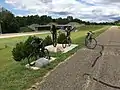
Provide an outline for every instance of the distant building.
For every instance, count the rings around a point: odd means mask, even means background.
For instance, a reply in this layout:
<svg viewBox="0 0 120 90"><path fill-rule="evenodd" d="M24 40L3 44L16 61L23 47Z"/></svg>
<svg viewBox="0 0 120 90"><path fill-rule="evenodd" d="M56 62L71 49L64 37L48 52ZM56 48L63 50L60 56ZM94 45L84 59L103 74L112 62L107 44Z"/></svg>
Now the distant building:
<svg viewBox="0 0 120 90"><path fill-rule="evenodd" d="M29 27L29 28L35 31L38 31L38 28L35 28L41 26L38 24L33 24L27 27Z"/></svg>
<svg viewBox="0 0 120 90"><path fill-rule="evenodd" d="M41 25L37 24L33 24L29 26L28 27L35 31L46 30L50 30L51 26L52 25ZM73 27L70 25L56 25L57 29L65 29L67 27Z"/></svg>

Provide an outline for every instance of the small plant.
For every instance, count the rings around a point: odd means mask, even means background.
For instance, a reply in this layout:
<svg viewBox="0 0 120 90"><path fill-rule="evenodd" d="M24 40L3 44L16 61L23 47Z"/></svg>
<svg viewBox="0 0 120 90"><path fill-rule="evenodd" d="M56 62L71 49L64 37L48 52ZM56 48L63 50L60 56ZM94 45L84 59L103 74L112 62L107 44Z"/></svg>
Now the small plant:
<svg viewBox="0 0 120 90"><path fill-rule="evenodd" d="M50 36L48 35L44 40L44 44L45 46L52 45L52 40Z"/></svg>
<svg viewBox="0 0 120 90"><path fill-rule="evenodd" d="M41 57L46 57L44 58L50 59L49 53L47 49L44 48L43 39L40 38L35 36L31 36L24 42L17 43L15 48L13 48L12 55L13 53L13 57L15 61L28 60L29 65L31 65L31 66L35 64L31 64L31 62L36 60Z"/></svg>
<svg viewBox="0 0 120 90"><path fill-rule="evenodd" d="M63 44L63 41L66 40L66 36L65 33L60 33L57 40L59 42L57 43Z"/></svg>
<svg viewBox="0 0 120 90"><path fill-rule="evenodd" d="M24 43L22 42L18 43L17 43L15 48L13 48L12 55L13 53L13 57L15 61L22 61L20 60L25 59L25 55L24 51L25 53L24 47Z"/></svg>
<svg viewBox="0 0 120 90"><path fill-rule="evenodd" d="M35 47L30 43L34 40L35 40L35 43L39 43L37 42L41 39L40 38L33 36L31 36L24 42L17 43L15 48L13 48L12 54L15 61L19 61L24 60L24 59L29 57L32 53L37 52L38 52L39 49L35 49L37 48ZM35 56L37 55L33 55L33 57ZM36 52L36 50L37 50L37 51Z"/></svg>
<svg viewBox="0 0 120 90"><path fill-rule="evenodd" d="M29 38L24 42L25 50L25 54L27 58L31 53L37 52L34 50L37 50L35 45L34 47L31 43L32 41L36 41L33 43L39 43L39 39L41 39L35 36L29 36ZM38 50L39 50L39 49L38 48Z"/></svg>
<svg viewBox="0 0 120 90"><path fill-rule="evenodd" d="M7 46L9 45L5 44L5 48L9 47Z"/></svg>

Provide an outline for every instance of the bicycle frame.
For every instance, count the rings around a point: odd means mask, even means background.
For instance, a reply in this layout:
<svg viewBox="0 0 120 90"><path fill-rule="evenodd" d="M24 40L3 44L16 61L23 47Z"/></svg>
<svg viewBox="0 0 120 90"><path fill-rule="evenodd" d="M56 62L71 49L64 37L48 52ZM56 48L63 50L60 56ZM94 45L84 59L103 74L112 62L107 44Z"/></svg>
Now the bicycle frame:
<svg viewBox="0 0 120 90"><path fill-rule="evenodd" d="M34 42L36 41L32 41L31 44L33 45L34 49L33 48L33 53L30 54L28 58L29 59L31 58L29 57L33 57L34 55L37 60L37 56L40 57L45 55L44 49L45 50L46 50L42 39L38 45ZM28 59L29 65L30 63L30 62ZM37 45L34 45L35 44ZM41 52L42 52L42 53L41 54Z"/></svg>
<svg viewBox="0 0 120 90"><path fill-rule="evenodd" d="M96 47L97 43L96 39L93 37L93 34L95 34L91 31L90 30L87 34L86 38L85 39L85 46L90 49L94 49Z"/></svg>
<svg viewBox="0 0 120 90"><path fill-rule="evenodd" d="M87 34L87 36L86 36L88 40L91 40L93 38L93 34L95 34L91 31L90 30Z"/></svg>

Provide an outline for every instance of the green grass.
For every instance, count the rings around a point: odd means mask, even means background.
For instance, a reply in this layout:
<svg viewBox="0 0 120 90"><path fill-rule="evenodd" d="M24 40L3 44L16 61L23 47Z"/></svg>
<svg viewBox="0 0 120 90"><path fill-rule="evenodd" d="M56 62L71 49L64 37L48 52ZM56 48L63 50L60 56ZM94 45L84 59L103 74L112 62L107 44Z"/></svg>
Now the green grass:
<svg viewBox="0 0 120 90"><path fill-rule="evenodd" d="M79 31L77 32L72 32L71 36L73 41L73 43L75 43L79 44L79 46L71 51L65 54L55 53L51 55L56 56L57 60L56 60L45 67L40 69L41 70L35 71L27 69L18 62L16 62L12 59L12 55L11 53L12 49L15 45L17 42L24 41L28 38L28 36L12 38L4 39L0 39L0 48L4 48L4 45L7 44L8 46L9 47L1 50L0 51L0 90L23 90L30 87L33 84L38 81L42 80L42 77L49 71L55 67L59 63L63 61L69 56L76 52L79 49L84 46L84 41L85 35L89 30L96 32L96 36L97 36L108 28L109 27L99 26L84 26L86 27L81 27ZM43 38L49 34L45 34L43 35L36 35Z"/></svg>
<svg viewBox="0 0 120 90"><path fill-rule="evenodd" d="M1 67L3 67L6 66L4 67L9 66L9 64L13 63L13 61L12 57L11 52L13 48L16 44L17 43L23 41L24 41L30 36L22 36L20 37L19 37L15 38L17 37L12 38L0 39L0 48L3 50L0 50L0 70L1 72ZM50 34L43 34L41 35L35 35L40 37L43 38L45 37ZM9 48L5 48L5 45L9 46L7 47Z"/></svg>

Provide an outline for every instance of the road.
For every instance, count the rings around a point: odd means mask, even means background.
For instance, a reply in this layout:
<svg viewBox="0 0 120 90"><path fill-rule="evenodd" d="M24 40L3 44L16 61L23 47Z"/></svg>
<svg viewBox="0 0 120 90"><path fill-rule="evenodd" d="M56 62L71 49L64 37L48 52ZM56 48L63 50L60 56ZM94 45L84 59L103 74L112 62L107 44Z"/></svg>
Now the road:
<svg viewBox="0 0 120 90"><path fill-rule="evenodd" d="M0 38L10 38L15 37L26 36L33 35L42 34L51 33L48 31L43 31L39 32L33 32L21 33L17 33L5 34L0 34Z"/></svg>
<svg viewBox="0 0 120 90"><path fill-rule="evenodd" d="M80 49L76 54L67 60L63 63L56 67L42 82L38 85L36 90L120 90L120 29L117 28L119 27L111 27L110 29L106 31L98 37L97 36L98 45L94 50L90 50L85 48ZM102 45L104 46L104 50L102 52L102 56L98 59L93 67L92 66L92 65L97 57L98 57L102 48L99 45Z"/></svg>

